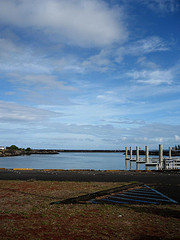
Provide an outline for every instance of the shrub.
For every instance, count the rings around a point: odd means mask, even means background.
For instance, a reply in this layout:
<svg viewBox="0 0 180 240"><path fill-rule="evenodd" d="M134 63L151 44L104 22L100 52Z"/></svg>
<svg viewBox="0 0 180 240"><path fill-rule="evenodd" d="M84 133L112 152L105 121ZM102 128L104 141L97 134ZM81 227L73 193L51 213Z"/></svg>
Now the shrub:
<svg viewBox="0 0 180 240"><path fill-rule="evenodd" d="M29 147L25 149L27 150L25 151L31 151L31 148Z"/></svg>
<svg viewBox="0 0 180 240"><path fill-rule="evenodd" d="M12 146L8 147L8 149L14 150L18 150L19 148L15 145L10 145Z"/></svg>

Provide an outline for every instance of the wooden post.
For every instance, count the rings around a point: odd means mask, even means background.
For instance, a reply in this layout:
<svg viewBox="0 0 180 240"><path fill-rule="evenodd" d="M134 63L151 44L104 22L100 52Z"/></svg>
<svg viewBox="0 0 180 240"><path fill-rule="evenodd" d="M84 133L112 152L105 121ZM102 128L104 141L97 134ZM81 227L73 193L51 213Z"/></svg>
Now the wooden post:
<svg viewBox="0 0 180 240"><path fill-rule="evenodd" d="M138 164L139 158L139 148L140 147L136 146L136 170L139 170L139 162Z"/></svg>
<svg viewBox="0 0 180 240"><path fill-rule="evenodd" d="M146 155L145 160L146 163L149 163L149 151L148 146L145 146ZM146 168L147 171L149 169L147 165Z"/></svg>
<svg viewBox="0 0 180 240"><path fill-rule="evenodd" d="M162 171L163 165L163 145L161 144L159 144L159 167Z"/></svg>

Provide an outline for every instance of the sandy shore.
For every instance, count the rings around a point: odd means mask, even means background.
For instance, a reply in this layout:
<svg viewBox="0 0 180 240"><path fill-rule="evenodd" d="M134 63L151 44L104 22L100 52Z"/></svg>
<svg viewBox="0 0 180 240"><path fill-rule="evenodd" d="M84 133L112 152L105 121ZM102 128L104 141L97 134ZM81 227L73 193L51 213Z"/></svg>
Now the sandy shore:
<svg viewBox="0 0 180 240"><path fill-rule="evenodd" d="M0 169L0 180L31 180L56 181L69 181L92 182L126 182L135 181L150 185L154 187L159 191L179 202L180 202L180 171L168 171L164 172L156 171L101 171L76 170L33 170L23 170L15 169L17 170L7 169Z"/></svg>

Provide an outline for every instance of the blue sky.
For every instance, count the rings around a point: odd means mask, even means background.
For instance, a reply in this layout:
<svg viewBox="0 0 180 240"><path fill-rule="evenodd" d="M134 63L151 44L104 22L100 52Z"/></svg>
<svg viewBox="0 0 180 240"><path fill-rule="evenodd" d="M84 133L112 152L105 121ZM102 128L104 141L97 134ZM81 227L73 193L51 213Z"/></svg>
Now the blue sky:
<svg viewBox="0 0 180 240"><path fill-rule="evenodd" d="M180 0L174 0L36 0L0 0L0 136L1 140L0 145L8 146L14 144L21 147L70 149L122 149L126 146L134 146L139 145L142 149L146 144L151 148L158 148L159 143L163 144L164 148L180 144L180 20Z"/></svg>

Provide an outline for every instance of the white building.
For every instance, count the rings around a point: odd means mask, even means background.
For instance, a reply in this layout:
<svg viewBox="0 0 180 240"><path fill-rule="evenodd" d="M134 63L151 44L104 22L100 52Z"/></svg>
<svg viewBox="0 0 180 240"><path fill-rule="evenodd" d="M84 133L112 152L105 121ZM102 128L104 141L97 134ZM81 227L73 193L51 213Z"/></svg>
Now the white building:
<svg viewBox="0 0 180 240"><path fill-rule="evenodd" d="M0 146L0 150L4 150L6 148L4 146Z"/></svg>

